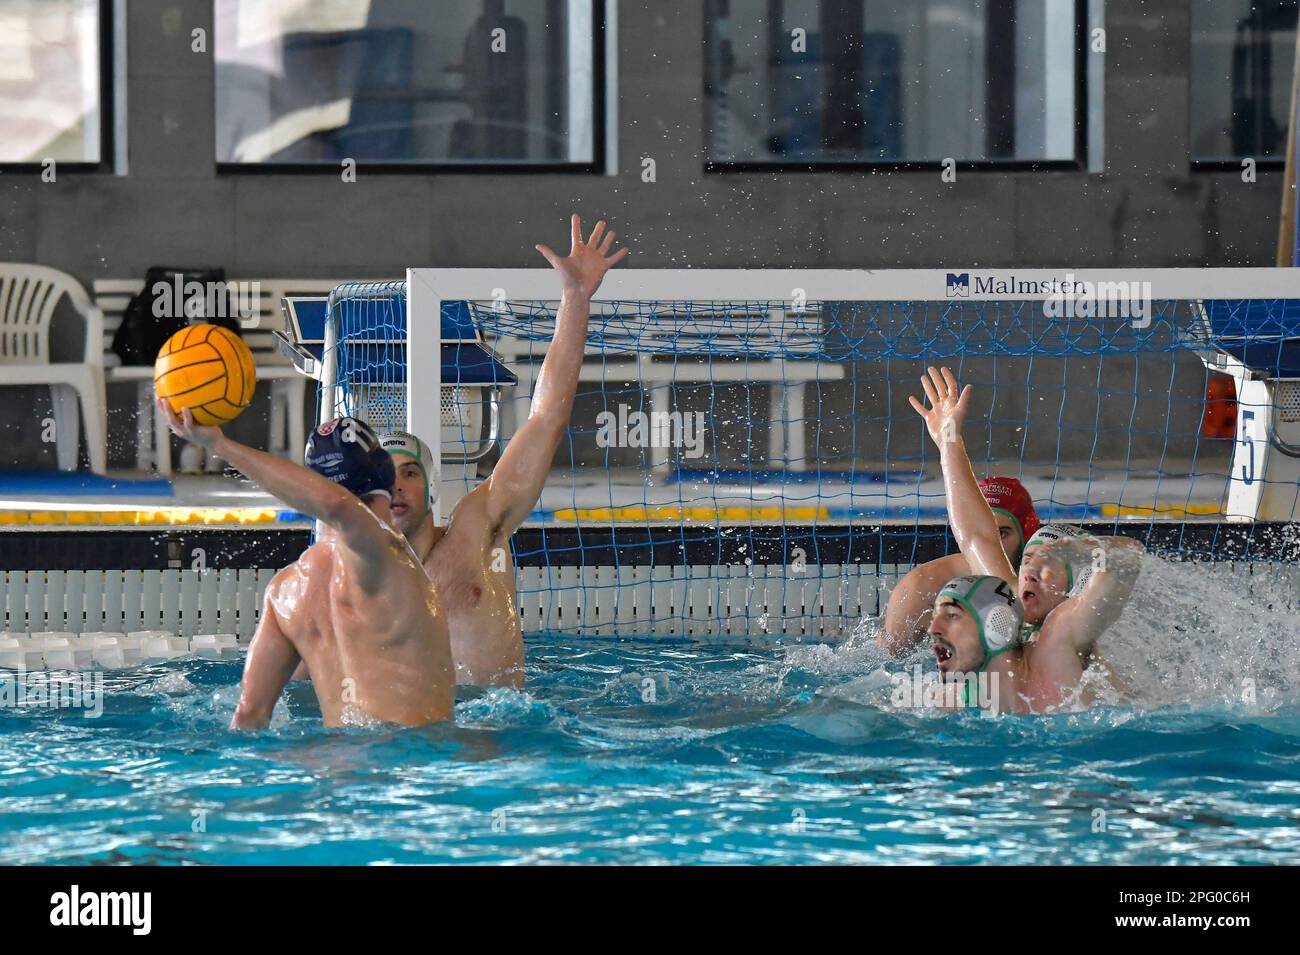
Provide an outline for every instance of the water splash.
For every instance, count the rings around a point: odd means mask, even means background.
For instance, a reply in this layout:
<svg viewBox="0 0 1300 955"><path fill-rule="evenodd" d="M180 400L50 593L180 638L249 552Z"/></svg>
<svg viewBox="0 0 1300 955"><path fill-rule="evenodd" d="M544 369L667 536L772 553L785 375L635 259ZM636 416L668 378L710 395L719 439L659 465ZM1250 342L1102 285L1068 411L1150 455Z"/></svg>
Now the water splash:
<svg viewBox="0 0 1300 955"><path fill-rule="evenodd" d="M1097 650L1127 688L1131 703L1142 708L1215 704L1269 711L1300 696L1300 641L1297 637L1296 600L1300 590L1300 569L1290 565L1176 562L1147 554L1142 557L1139 578L1120 618L1098 641Z"/></svg>
<svg viewBox="0 0 1300 955"><path fill-rule="evenodd" d="M535 698L526 692L508 688L494 688L486 691L472 699L458 702L454 710L456 725L495 728L506 726L540 726L551 722L555 716L554 709L550 704Z"/></svg>
<svg viewBox="0 0 1300 955"><path fill-rule="evenodd" d="M1229 708L1243 712L1271 712L1300 700L1300 565L1205 563L1172 560L1143 553L1138 579L1122 614L1096 645L1097 664L1086 669L1080 690L1090 691L1098 704L1143 710L1170 707ZM887 709L892 678L918 665L934 669L928 646L922 643L907 655L893 659L876 645L882 621L869 617L860 621L843 645L789 648L781 658L787 670L806 672L827 681L820 693Z"/></svg>

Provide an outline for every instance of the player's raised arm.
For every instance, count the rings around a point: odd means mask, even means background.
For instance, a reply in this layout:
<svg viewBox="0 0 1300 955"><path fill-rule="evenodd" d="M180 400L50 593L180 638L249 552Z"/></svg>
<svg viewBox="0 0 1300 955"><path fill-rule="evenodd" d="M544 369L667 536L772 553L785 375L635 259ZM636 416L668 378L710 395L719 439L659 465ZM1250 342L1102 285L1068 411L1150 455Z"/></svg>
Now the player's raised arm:
<svg viewBox="0 0 1300 955"><path fill-rule="evenodd" d="M526 518L540 497L554 456L570 420L585 349L591 299L607 272L628 254L626 247L612 252L615 233L606 231L605 221L599 221L584 242L580 216L571 216L571 252L563 258L543 244L536 247L561 277L562 289L556 331L536 380L529 417L511 440L487 483L486 504L489 521L499 532L512 533Z"/></svg>
<svg viewBox="0 0 1300 955"><path fill-rule="evenodd" d="M1076 650L1083 652L1090 648L1100 635L1118 619L1132 592L1139 574L1141 555L1144 549L1140 542L1128 537L1097 537L1088 536L1061 540L1044 546L1055 552L1068 565L1086 571L1089 575L1081 590L1055 612L1069 620L1063 630L1071 634Z"/></svg>
<svg viewBox="0 0 1300 955"><path fill-rule="evenodd" d="M910 404L925 421L929 434L940 450L950 524L959 547L975 574L1000 577L1015 587L1017 578L1003 547L997 521L975 478L961 433L970 395L970 385L959 391L955 377L946 367L940 372L931 366L920 381L931 406L928 410L914 395L909 397Z"/></svg>
<svg viewBox="0 0 1300 955"><path fill-rule="evenodd" d="M178 415L165 399L158 399L159 411L167 416L172 431L182 438L199 445L226 461L288 507L310 516L337 530L347 545L362 559L360 563L370 568L391 543L393 538L357 494L299 464L247 446L224 435L220 428L197 425L189 408ZM361 582L370 591L378 582L378 575L367 572Z"/></svg>

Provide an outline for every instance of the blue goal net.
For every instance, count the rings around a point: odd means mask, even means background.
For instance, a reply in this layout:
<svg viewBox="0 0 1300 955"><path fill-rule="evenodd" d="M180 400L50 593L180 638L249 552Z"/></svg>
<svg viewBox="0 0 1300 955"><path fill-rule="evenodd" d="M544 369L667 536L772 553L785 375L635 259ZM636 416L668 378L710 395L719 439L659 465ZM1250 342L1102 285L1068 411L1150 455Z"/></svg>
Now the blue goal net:
<svg viewBox="0 0 1300 955"><path fill-rule="evenodd" d="M1168 280L1144 289L1139 272L1091 294L857 299L792 295L672 299L675 273L665 272L661 297L609 297L593 304L573 413L543 494L513 543L526 629L621 634L629 632L825 636L881 611L893 582L914 565L951 551L938 455L908 400L929 365L946 365L974 392L964 436L977 476L1013 475L1028 487L1043 521L1066 521L1138 537L1152 550L1201 560L1293 559L1290 521L1298 501L1296 476L1281 463L1292 425L1300 427L1299 309L1293 299L1240 293L1241 281L1225 282L1231 296L1168 293ZM508 293L439 298L440 354L408 354L406 284L340 286L331 299L333 377L322 391L322 410L360 415L379 428L405 425L412 382L438 366L444 516L458 497L484 478L527 417L531 393L556 334L557 301ZM1215 274L1200 272L1196 284L1214 289Z"/></svg>

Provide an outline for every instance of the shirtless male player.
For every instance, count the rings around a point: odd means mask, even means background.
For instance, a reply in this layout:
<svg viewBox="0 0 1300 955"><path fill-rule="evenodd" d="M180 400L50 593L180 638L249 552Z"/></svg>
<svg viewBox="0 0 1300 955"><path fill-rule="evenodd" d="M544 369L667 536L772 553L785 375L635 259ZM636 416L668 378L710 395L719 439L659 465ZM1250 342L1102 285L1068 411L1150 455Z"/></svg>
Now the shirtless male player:
<svg viewBox="0 0 1300 955"><path fill-rule="evenodd" d="M959 552L935 559L913 567L896 585L890 595L877 644L884 650L895 656L909 652L928 637L933 604L945 582L973 573L966 558ZM998 525L1002 546L1014 569L1019 567L1025 544L1042 526L1030 495L1018 479L997 475L979 481L979 489L992 510Z"/></svg>
<svg viewBox="0 0 1300 955"><path fill-rule="evenodd" d="M1095 641L1119 616L1137 579L1141 544L1125 537L1095 538L1078 529L1056 525L1043 526L1026 544L1018 575L1007 557L991 508L979 489L960 433L970 398L970 385L960 391L951 370L931 368L921 380L930 408L913 396L909 400L940 450L950 521L955 538L974 575L996 578L1005 584L1024 614L1020 644L995 657L1015 708L1039 713L1071 703L1090 703L1090 697L1077 691ZM969 664L932 622L931 633L940 670L961 672ZM972 655L977 667L980 656Z"/></svg>
<svg viewBox="0 0 1300 955"><path fill-rule="evenodd" d="M629 254L626 248L611 253L615 237L600 220L584 242L580 216L571 216L571 253L563 258L543 244L536 247L558 273L562 288L554 335L535 383L529 417L509 442L489 477L456 503L445 526L436 526L431 509L437 494L437 472L429 450L420 439L403 431L382 435L381 445L392 453L397 473L391 512L394 525L406 537L439 592L450 625L451 645L457 683L479 686L522 686L524 681L523 643L515 604L516 578L509 540L535 506L550 472L552 461L570 420L585 350L591 300L608 270Z"/></svg>
<svg viewBox="0 0 1300 955"><path fill-rule="evenodd" d="M175 433L223 459L289 507L320 520L325 530L297 561L280 571L268 586L259 623L248 652L240 697L231 728L259 728L269 723L277 699L301 661L309 668L326 726L381 722L415 726L451 718L454 684L447 621L437 592L404 538L388 525L395 468L366 424L348 417L318 426L307 443L306 467L232 441L219 428L196 425L188 408L179 417L164 398L157 403Z"/></svg>

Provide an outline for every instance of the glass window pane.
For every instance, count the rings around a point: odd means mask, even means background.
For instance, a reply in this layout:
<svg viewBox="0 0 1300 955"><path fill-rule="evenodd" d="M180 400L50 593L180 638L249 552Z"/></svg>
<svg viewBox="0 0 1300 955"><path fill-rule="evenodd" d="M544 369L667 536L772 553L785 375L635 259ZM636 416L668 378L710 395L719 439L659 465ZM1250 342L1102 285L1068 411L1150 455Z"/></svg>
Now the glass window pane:
<svg viewBox="0 0 1300 955"><path fill-rule="evenodd" d="M215 0L216 143L219 163L336 163L348 157L362 163L462 163L583 164L595 162L593 0L347 0Z"/></svg>
<svg viewBox="0 0 1300 955"><path fill-rule="evenodd" d="M1295 56L1297 0L1194 0L1192 12L1193 38L1190 101L1192 156L1201 161L1284 158Z"/></svg>
<svg viewBox="0 0 1300 955"><path fill-rule="evenodd" d="M1079 4L1072 0L710 0L707 17L710 160L717 162L769 163L977 161L1072 161L1079 159L1077 129L1082 104L1076 100Z"/></svg>
<svg viewBox="0 0 1300 955"><path fill-rule="evenodd" d="M0 0L0 164L39 163L47 159L63 162L100 163L101 156L100 0Z"/></svg>

